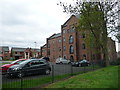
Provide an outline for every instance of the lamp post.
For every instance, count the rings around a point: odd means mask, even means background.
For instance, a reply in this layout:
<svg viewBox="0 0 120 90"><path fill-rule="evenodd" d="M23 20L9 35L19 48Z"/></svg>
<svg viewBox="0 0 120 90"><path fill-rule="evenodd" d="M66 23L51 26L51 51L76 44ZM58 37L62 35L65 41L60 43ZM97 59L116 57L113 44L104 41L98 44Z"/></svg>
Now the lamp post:
<svg viewBox="0 0 120 90"><path fill-rule="evenodd" d="M37 42L35 40L34 44L35 42L35 49L34 52L36 50L36 46ZM36 57L36 51L35 53L35 59Z"/></svg>

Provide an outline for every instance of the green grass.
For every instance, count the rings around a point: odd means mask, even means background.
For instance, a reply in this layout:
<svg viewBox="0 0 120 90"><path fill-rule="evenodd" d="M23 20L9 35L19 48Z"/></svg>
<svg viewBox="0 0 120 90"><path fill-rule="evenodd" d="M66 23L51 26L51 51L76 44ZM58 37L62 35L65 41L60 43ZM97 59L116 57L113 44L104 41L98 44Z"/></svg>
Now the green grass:
<svg viewBox="0 0 120 90"><path fill-rule="evenodd" d="M22 87L25 88L30 88L39 86L52 82L52 77L50 76L46 77L42 77L42 79L40 76L40 78L25 80L23 78ZM21 88L21 82L19 81L13 81L15 82L5 83L1 86L4 88ZM64 75L59 75L54 77L54 81L57 81L71 76L71 74L66 74ZM80 72L77 72L72 74L72 75L76 75L84 73L84 71ZM92 66L90 66L85 68L90 68L91 70ZM98 68L100 66L95 66L95 68ZM83 68L85 67L80 67Z"/></svg>
<svg viewBox="0 0 120 90"><path fill-rule="evenodd" d="M43 85L44 84L46 84L52 82L52 77L50 76L46 76L48 77L42 77L34 79L24 80L23 79L22 86L24 88L31 88ZM1 86L4 88L21 88L21 82L19 81L13 81L15 82L5 83ZM70 74L65 74L67 75L59 75L54 77L54 80L59 80L70 76Z"/></svg>
<svg viewBox="0 0 120 90"><path fill-rule="evenodd" d="M95 72L90 72L83 74L75 76L67 80L61 81L50 85L46 88L118 88L118 67L120 66L112 66L108 67L94 71Z"/></svg>

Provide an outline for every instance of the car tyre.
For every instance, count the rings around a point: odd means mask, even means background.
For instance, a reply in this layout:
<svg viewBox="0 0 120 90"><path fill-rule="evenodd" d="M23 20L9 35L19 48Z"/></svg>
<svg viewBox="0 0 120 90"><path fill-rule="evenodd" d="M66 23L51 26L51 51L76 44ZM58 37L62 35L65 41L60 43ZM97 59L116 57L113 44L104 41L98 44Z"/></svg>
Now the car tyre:
<svg viewBox="0 0 120 90"><path fill-rule="evenodd" d="M78 67L81 67L81 64L78 64Z"/></svg>
<svg viewBox="0 0 120 90"><path fill-rule="evenodd" d="M21 78L25 75L21 72L19 73L18 73L17 77L20 78Z"/></svg>
<svg viewBox="0 0 120 90"><path fill-rule="evenodd" d="M46 69L45 72L46 75L49 75L51 71L49 70L51 69Z"/></svg>
<svg viewBox="0 0 120 90"><path fill-rule="evenodd" d="M61 61L60 64L63 64Z"/></svg>

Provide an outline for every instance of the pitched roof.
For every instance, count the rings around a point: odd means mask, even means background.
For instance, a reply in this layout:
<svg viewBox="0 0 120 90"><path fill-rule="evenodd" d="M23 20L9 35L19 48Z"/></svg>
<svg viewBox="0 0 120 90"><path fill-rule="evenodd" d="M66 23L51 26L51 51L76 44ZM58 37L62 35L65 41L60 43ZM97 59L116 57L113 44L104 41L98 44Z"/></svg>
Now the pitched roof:
<svg viewBox="0 0 120 90"><path fill-rule="evenodd" d="M3 51L9 51L9 47L7 46L0 46L0 49L1 47Z"/></svg>
<svg viewBox="0 0 120 90"><path fill-rule="evenodd" d="M14 51L24 52L27 48L24 48L12 47L11 50Z"/></svg>
<svg viewBox="0 0 120 90"><path fill-rule="evenodd" d="M61 33L56 33L58 34L54 34L47 39L51 39L56 38L61 36Z"/></svg>
<svg viewBox="0 0 120 90"><path fill-rule="evenodd" d="M65 27L67 23L72 17L76 17L78 20L80 17L79 13L78 15L71 15L69 19L61 26L64 27Z"/></svg>
<svg viewBox="0 0 120 90"><path fill-rule="evenodd" d="M31 48L31 50L36 50L34 51L40 52L40 49L36 48Z"/></svg>

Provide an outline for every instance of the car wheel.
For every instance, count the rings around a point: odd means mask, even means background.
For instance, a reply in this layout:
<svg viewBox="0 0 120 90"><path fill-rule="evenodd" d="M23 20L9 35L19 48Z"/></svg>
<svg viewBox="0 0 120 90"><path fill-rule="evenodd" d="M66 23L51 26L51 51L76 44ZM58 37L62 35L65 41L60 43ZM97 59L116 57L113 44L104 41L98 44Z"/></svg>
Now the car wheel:
<svg viewBox="0 0 120 90"><path fill-rule="evenodd" d="M48 69L46 69L45 72L46 75L49 75L50 74L50 70Z"/></svg>
<svg viewBox="0 0 120 90"><path fill-rule="evenodd" d="M25 75L21 72L19 73L18 73L17 77L21 78Z"/></svg>
<svg viewBox="0 0 120 90"><path fill-rule="evenodd" d="M81 67L81 64L78 64L78 67Z"/></svg>
<svg viewBox="0 0 120 90"><path fill-rule="evenodd" d="M61 61L60 64L63 64Z"/></svg>

